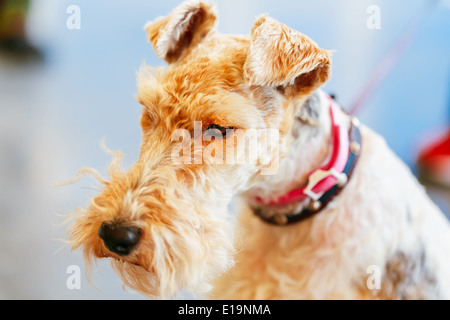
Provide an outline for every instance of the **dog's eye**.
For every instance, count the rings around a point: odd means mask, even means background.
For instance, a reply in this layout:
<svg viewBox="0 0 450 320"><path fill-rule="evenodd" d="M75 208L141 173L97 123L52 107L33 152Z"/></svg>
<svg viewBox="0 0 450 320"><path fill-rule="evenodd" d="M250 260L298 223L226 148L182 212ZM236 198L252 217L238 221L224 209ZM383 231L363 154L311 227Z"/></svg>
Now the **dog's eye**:
<svg viewBox="0 0 450 320"><path fill-rule="evenodd" d="M219 131L223 137L226 137L228 133L229 133L235 129L234 127L230 126L225 127L216 124L212 124L208 126L205 132L207 134L211 136L213 136L217 135L217 131Z"/></svg>

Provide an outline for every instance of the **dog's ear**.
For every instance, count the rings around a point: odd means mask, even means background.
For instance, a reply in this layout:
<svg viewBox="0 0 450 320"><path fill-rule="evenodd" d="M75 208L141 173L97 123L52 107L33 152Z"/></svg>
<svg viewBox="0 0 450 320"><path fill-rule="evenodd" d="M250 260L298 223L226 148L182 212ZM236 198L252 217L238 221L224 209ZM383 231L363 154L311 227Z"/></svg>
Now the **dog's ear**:
<svg viewBox="0 0 450 320"><path fill-rule="evenodd" d="M295 93L309 93L323 84L329 78L331 59L330 60L331 53L318 47L316 43L306 36L267 16L265 15L259 17L252 28L250 45L246 62L244 68L244 75L248 85L259 86L286 87L292 88Z"/></svg>
<svg viewBox="0 0 450 320"><path fill-rule="evenodd" d="M195 46L215 27L217 18L215 6L196 0L191 0L183 3L172 11L169 16L158 18L156 21L147 23L144 29L147 33L148 39L152 44L155 51L158 56L170 63L176 62L184 53Z"/></svg>

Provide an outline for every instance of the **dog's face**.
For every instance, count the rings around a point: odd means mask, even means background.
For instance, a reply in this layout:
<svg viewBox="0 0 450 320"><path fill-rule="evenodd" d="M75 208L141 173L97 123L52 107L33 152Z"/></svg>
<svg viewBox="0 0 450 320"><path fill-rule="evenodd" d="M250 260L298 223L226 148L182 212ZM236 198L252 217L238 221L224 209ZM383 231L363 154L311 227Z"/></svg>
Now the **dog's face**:
<svg viewBox="0 0 450 320"><path fill-rule="evenodd" d="M312 91L328 79L330 61L329 52L321 49L310 39L270 18L263 16L256 21L250 37L223 36L215 33L216 15L212 6L196 1L190 1L175 9L169 17L161 18L146 26L147 35L157 54L169 63L168 67L156 69L143 67L138 78L138 100L143 106L141 122L143 137L139 161L125 174L114 162L110 170L110 180L106 182L102 193L93 199L89 207L76 220L70 231L70 238L74 248L83 247L87 261L97 258L111 258L112 264L127 286L152 297L168 297L185 288L200 292L208 290L208 283L232 265L233 244L232 224L227 213L227 206L235 194L245 190L262 175L271 174L290 147L293 119ZM240 143L240 139L249 139L249 130L255 135L254 144Z"/></svg>

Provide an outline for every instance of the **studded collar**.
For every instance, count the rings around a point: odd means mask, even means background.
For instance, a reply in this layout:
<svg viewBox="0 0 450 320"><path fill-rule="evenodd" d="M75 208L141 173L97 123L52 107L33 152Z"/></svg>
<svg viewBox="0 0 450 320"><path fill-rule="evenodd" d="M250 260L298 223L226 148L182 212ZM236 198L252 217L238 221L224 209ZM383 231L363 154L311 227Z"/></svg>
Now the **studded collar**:
<svg viewBox="0 0 450 320"><path fill-rule="evenodd" d="M289 225L301 221L318 213L326 207L328 203L338 195L348 182L358 161L361 148L361 136L359 128L359 121L352 116L350 128L348 132L340 122L338 117L336 117L339 107L332 99L328 97L330 102L330 112L332 131L333 147L330 159L324 166L309 173L307 185L295 190L274 200L266 201L258 197L254 199L258 205L253 208L255 214L268 223L276 225ZM267 206L278 208L283 207L290 208L294 208L290 213L282 214L276 214L268 217L262 213L262 207ZM297 213L295 209L296 205L308 199L309 199L309 206Z"/></svg>

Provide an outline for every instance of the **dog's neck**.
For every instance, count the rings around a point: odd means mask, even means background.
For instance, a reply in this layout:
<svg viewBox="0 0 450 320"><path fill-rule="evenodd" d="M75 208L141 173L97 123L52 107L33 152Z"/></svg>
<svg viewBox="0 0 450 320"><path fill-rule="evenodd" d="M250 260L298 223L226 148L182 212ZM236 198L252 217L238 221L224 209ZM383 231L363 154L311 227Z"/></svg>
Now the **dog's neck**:
<svg viewBox="0 0 450 320"><path fill-rule="evenodd" d="M331 122L329 110L329 100L323 91L317 89L309 98L297 111L291 133L291 141L290 148L286 156L281 159L278 172L274 175L257 177L248 191L242 194L252 208L257 209L261 215L268 217L278 214L286 215L300 210L309 205L309 198L300 202L281 206L270 206L255 202L254 199L258 197L263 199L267 202L274 200L306 184L310 172L320 167L326 162L330 155L331 147ZM344 117L343 126L349 127L348 119L340 111L339 117ZM291 103L298 103L296 100Z"/></svg>

